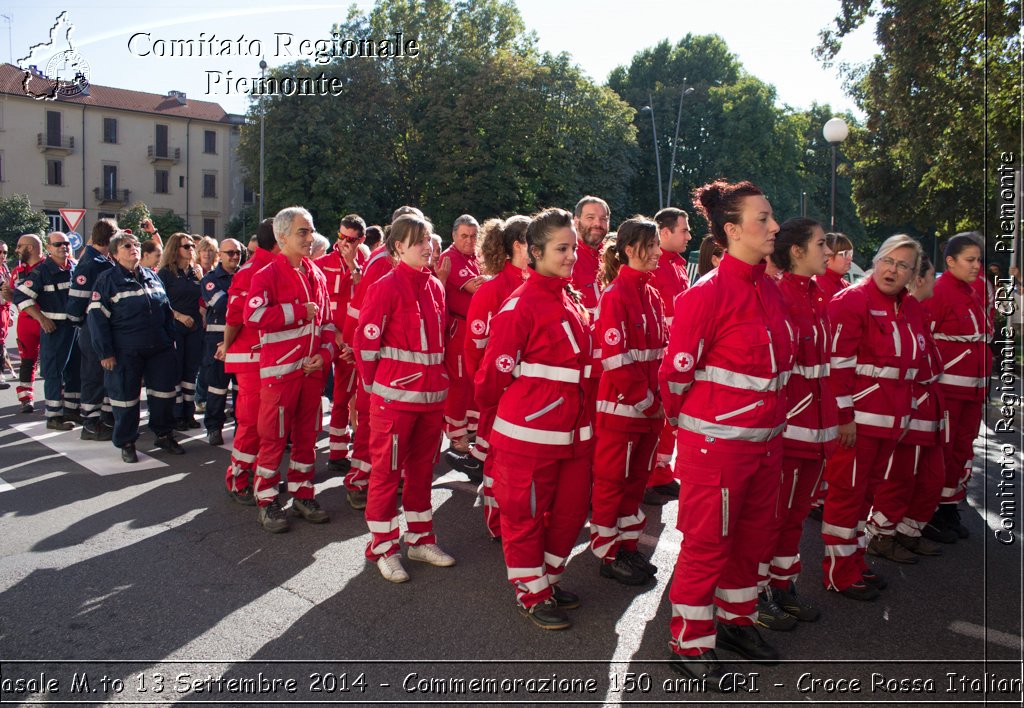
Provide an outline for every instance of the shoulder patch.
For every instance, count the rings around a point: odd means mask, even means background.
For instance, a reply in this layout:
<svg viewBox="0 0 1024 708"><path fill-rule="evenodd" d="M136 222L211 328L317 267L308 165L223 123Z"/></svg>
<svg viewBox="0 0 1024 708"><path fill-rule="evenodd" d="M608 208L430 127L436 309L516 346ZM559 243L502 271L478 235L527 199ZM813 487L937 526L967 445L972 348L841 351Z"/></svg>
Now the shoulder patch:
<svg viewBox="0 0 1024 708"><path fill-rule="evenodd" d="M211 281L206 283L206 289L208 290L213 290L215 287L215 283Z"/></svg>
<svg viewBox="0 0 1024 708"><path fill-rule="evenodd" d="M512 371L515 366L515 361L511 355L503 354L496 357L495 364L496 368L503 373L508 373Z"/></svg>
<svg viewBox="0 0 1024 708"><path fill-rule="evenodd" d="M618 329L613 327L606 330L604 336L604 340L608 345L613 346L619 344L622 340L622 336Z"/></svg>
<svg viewBox="0 0 1024 708"><path fill-rule="evenodd" d="M364 335L367 339L374 340L378 339L381 333L379 327L371 323L364 326L363 331Z"/></svg>
<svg viewBox="0 0 1024 708"><path fill-rule="evenodd" d="M676 370L681 373L687 372L693 368L695 361L692 354L685 352L681 352L676 354L673 360L673 365Z"/></svg>
<svg viewBox="0 0 1024 708"><path fill-rule="evenodd" d="M26 287L31 288L33 287L33 281L29 279L23 282L23 283Z"/></svg>
<svg viewBox="0 0 1024 708"><path fill-rule="evenodd" d="M84 285L87 281L86 275L82 274L76 277L76 283L80 285Z"/></svg>
<svg viewBox="0 0 1024 708"><path fill-rule="evenodd" d="M250 299L248 303L251 308L258 308L264 305L265 301L262 296L256 295Z"/></svg>
<svg viewBox="0 0 1024 708"><path fill-rule="evenodd" d="M476 319L471 322L470 329L473 334L478 336L484 334L486 330L486 323L480 319Z"/></svg>
<svg viewBox="0 0 1024 708"><path fill-rule="evenodd" d="M99 300L101 296L100 296L99 292L93 291L91 295L91 299L95 301L95 300Z"/></svg>

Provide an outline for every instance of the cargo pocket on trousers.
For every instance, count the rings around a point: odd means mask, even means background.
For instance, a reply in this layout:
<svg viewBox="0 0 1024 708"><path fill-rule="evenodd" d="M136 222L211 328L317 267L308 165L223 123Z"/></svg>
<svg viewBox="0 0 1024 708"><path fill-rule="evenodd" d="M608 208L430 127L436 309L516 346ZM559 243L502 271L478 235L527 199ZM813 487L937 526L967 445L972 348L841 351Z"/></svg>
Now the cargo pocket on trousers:
<svg viewBox="0 0 1024 708"><path fill-rule="evenodd" d="M688 464L681 465L680 480L681 487L677 527L684 535L684 539L711 542L716 543L728 535L729 519L729 489L722 486L722 470L720 466Z"/></svg>

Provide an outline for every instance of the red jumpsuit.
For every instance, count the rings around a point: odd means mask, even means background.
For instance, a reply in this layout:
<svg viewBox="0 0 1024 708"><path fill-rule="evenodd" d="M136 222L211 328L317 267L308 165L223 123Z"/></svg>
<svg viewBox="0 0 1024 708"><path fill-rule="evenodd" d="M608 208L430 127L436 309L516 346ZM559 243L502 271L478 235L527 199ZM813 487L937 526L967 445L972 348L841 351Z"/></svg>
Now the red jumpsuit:
<svg viewBox="0 0 1024 708"><path fill-rule="evenodd" d="M685 655L696 655L716 647L715 617L727 624L751 625L756 617L758 563L765 555L769 531L773 528L780 491L782 440L786 411L785 384L793 364L791 329L779 289L765 277L765 264L750 265L726 253L717 269L697 282L679 298L668 347L659 372L662 395L669 421L678 426L676 468L681 484L678 527L684 535L669 594L673 609L671 627L673 651Z"/></svg>
<svg viewBox="0 0 1024 708"><path fill-rule="evenodd" d="M836 296L828 305L828 315L834 333L830 375L837 397L840 425L854 421L856 425L856 444L852 451L834 456L825 473L829 485L821 530L826 552L823 561L825 588L841 591L859 582L867 568L864 558L866 543L864 529L875 491L890 467L898 440L908 426L912 407L912 382L916 378L920 348L908 318L905 301L912 297L904 291L894 297L881 293L873 278L867 278Z"/></svg>
<svg viewBox="0 0 1024 708"><path fill-rule="evenodd" d="M226 473L225 482L229 492L241 492L252 484L252 479L260 446L260 439L257 429L260 394L260 342L258 330L245 324L244 310L253 276L273 260L273 253L258 247L252 258L238 269L231 280L226 318L227 325L240 328L225 355L225 372L234 374L238 388L235 400L235 419L236 423L231 460Z"/></svg>
<svg viewBox="0 0 1024 708"><path fill-rule="evenodd" d="M577 260L574 266L571 280L573 287L581 293L582 304L593 317L596 313L601 291L598 275L601 269L603 247L593 247L585 243L582 239L578 239Z"/></svg>
<svg viewBox="0 0 1024 708"><path fill-rule="evenodd" d="M543 276L532 271L525 284L514 292L491 322L490 335L475 381L476 398L483 410L497 408L489 438L495 484L494 490L501 509L501 532L508 578L516 590L517 602L526 609L550 599L586 518L589 505L593 448L593 412L583 384L592 360L591 336L585 313L566 293L567 279Z"/></svg>
<svg viewBox="0 0 1024 708"><path fill-rule="evenodd" d="M843 275L827 268L823 275L814 277L815 284L819 287L826 305L840 292L851 285ZM841 461L845 457L852 455L852 451L841 447L836 450L835 455L827 460L825 466L825 471L819 483L812 506L819 508L823 505L827 489L827 480L830 468Z"/></svg>
<svg viewBox="0 0 1024 708"><path fill-rule="evenodd" d="M356 389L356 410L357 420L352 442L351 467L344 480L345 486L349 492L366 489L370 478L371 468L369 443L370 435L369 421L370 399L369 391L360 384ZM347 307L343 338L344 342L354 342L360 311L370 286L392 271L396 264L383 244L373 251L365 266Z"/></svg>
<svg viewBox="0 0 1024 708"><path fill-rule="evenodd" d="M436 543L432 522L431 489L433 462L440 449L444 404L449 383L444 364L445 301L442 286L426 269L416 270L401 261L394 270L370 287L361 308L353 343L361 380L370 393L370 410L367 420L370 433L369 446L372 463L365 516L371 535L364 554L370 561L387 557L399 552L398 486L404 470L405 482L402 494L402 505L407 524L406 543L413 546Z"/></svg>
<svg viewBox="0 0 1024 708"><path fill-rule="evenodd" d="M335 359L335 328L331 319L326 279L310 258L302 258L301 268L293 267L284 254L276 254L267 266L253 276L244 309L245 324L260 331L260 381L258 427L260 439L254 493L258 506L268 506L277 497L280 480L279 468L286 444L292 441L288 475L288 492L297 499L312 499L314 495L315 441L321 426L321 401L327 365ZM321 368L307 374L302 367L304 362L319 353L324 363ZM305 303L314 303L318 310L312 319L307 318Z"/></svg>
<svg viewBox="0 0 1024 708"><path fill-rule="evenodd" d="M979 432L993 356L987 344L993 332L993 326L975 287L947 273L937 279L933 297L922 303L930 317L933 335L944 366L938 381L949 413L949 443L945 452L945 476L941 504L955 504L965 497L973 460L973 443Z"/></svg>
<svg viewBox="0 0 1024 708"><path fill-rule="evenodd" d="M897 532L918 538L938 506L945 476L942 444L946 440L947 418L942 392L937 382L941 371L941 361L938 350L930 332L926 314L921 303L909 296L904 302L909 324L915 335L921 355L918 361L918 374L912 386L912 393L915 403L907 432L898 444L888 473L876 492L866 530L871 535L890 536Z"/></svg>
<svg viewBox="0 0 1024 708"><path fill-rule="evenodd" d="M356 388L356 372L354 364L342 359L343 348L338 347L338 355L333 362L334 380L331 415L329 429L329 460L342 460L348 457L348 449L351 438L349 423L349 405ZM327 282L331 311L331 317L338 333L343 332L347 313L347 308L355 288L352 271L336 247L314 262L323 271ZM344 340L347 345L351 340Z"/></svg>
<svg viewBox="0 0 1024 708"><path fill-rule="evenodd" d="M450 380L449 391L444 413L444 423L445 433L450 441L462 438L476 431L478 414L472 407L473 391L472 375L466 371L464 353L467 317L472 295L463 288L468 281L479 276L480 272L475 254L467 257L452 245L441 254L442 259L448 258L452 266L445 284L445 295L448 311L448 323L445 348L445 364Z"/></svg>
<svg viewBox="0 0 1024 708"><path fill-rule="evenodd" d="M654 456L665 420L658 383L658 366L664 354L668 336L661 298L653 285L654 275L637 271L623 264L614 281L603 290L594 336L601 342L602 366L596 409L597 438L594 461L590 541L593 552L605 562L613 562L619 550L635 551L646 520L640 505L648 478L654 466Z"/></svg>
<svg viewBox="0 0 1024 708"><path fill-rule="evenodd" d="M490 336L490 322L513 291L522 285L527 275L527 271L513 266L511 262L506 262L504 269L495 277L481 285L472 298L467 316L468 328L465 343L465 365L467 378L472 382L479 368L481 358ZM479 420L476 441L470 453L483 464L483 478L481 490L485 520L488 531L493 538L499 538L501 534L499 507L494 496L493 459L488 455L490 430L496 413L495 408L484 409L477 400L474 405L479 410Z"/></svg>
<svg viewBox="0 0 1024 708"><path fill-rule="evenodd" d="M783 434L783 461L778 530L761 569L762 581L787 591L801 571L799 547L804 522L810 510L824 466L824 460L832 454L838 445L838 414L836 400L830 381L831 340L824 296L812 278L786 272L779 285L795 335L795 363L786 389L787 403L787 424Z"/></svg>
<svg viewBox="0 0 1024 708"><path fill-rule="evenodd" d="M22 403L31 403L34 399L34 382L36 370L36 364L39 358L41 335L41 324L32 317L19 312L16 324L16 340L21 362L19 368L19 382L16 388L18 400ZM11 275L11 287L28 276L42 261L31 266L21 263L15 268Z"/></svg>
<svg viewBox="0 0 1024 708"><path fill-rule="evenodd" d="M671 327L675 312L675 302L679 295L689 288L689 278L686 267L688 261L680 254L663 250L654 274L653 284L660 295L665 314L666 329ZM674 477L671 462L675 446L675 427L671 425L664 425L657 449L656 465L648 481L648 486L659 486L671 483Z"/></svg>

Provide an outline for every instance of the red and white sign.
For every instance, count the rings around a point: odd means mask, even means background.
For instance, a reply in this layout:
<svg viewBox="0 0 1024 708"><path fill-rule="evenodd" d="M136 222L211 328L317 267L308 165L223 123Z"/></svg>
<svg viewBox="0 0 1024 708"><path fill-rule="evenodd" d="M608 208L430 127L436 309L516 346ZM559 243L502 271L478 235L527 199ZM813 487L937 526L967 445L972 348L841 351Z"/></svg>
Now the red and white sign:
<svg viewBox="0 0 1024 708"><path fill-rule="evenodd" d="M69 231L76 231L77 227L82 221L86 213L86 209L79 209L63 208L58 210L62 218L69 228Z"/></svg>

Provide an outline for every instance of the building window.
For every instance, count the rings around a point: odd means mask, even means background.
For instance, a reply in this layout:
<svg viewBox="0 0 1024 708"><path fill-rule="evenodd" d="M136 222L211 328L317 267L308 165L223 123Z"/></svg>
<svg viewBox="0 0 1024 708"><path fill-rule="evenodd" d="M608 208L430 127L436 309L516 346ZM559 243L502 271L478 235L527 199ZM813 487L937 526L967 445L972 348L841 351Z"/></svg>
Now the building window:
<svg viewBox="0 0 1024 708"><path fill-rule="evenodd" d="M156 124L156 148L155 152L157 157L169 157L168 138L168 125Z"/></svg>
<svg viewBox="0 0 1024 708"><path fill-rule="evenodd" d="M117 167L113 165L103 165L103 190L105 199L112 200L116 200L118 188L117 183Z"/></svg>
<svg viewBox="0 0 1024 708"><path fill-rule="evenodd" d="M252 205L254 202L254 192L247 186L243 185L243 205Z"/></svg>
<svg viewBox="0 0 1024 708"><path fill-rule="evenodd" d="M114 118L103 118L103 142L106 143L116 144L118 141L118 121Z"/></svg>
<svg viewBox="0 0 1024 708"><path fill-rule="evenodd" d="M63 222L62 218L58 210L43 210L48 220L48 231L64 231L66 227Z"/></svg>
<svg viewBox="0 0 1024 708"><path fill-rule="evenodd" d="M185 177L183 176L179 176L179 188L184 188L185 186Z"/></svg>
<svg viewBox="0 0 1024 708"><path fill-rule="evenodd" d="M204 133L204 153L211 154L216 154L216 132L211 130L206 130Z"/></svg>
<svg viewBox="0 0 1024 708"><path fill-rule="evenodd" d="M215 219L209 218L203 218L203 236L210 236L216 238L215 230L215 226L216 222Z"/></svg>
<svg viewBox="0 0 1024 708"><path fill-rule="evenodd" d="M0 182L4 182L4 156L2 152L0 152Z"/></svg>
<svg viewBox="0 0 1024 708"><path fill-rule="evenodd" d="M47 179L46 184L52 186L63 186L63 161L59 159L47 159Z"/></svg>
<svg viewBox="0 0 1024 708"><path fill-rule="evenodd" d="M46 117L47 121L46 144L49 146L61 146L62 142L62 114L58 111L46 111Z"/></svg>
<svg viewBox="0 0 1024 708"><path fill-rule="evenodd" d="M214 198L217 196L216 191L216 174L203 174L203 198Z"/></svg>
<svg viewBox="0 0 1024 708"><path fill-rule="evenodd" d="M155 170L155 193L160 194L169 194L169 172L166 170Z"/></svg>

